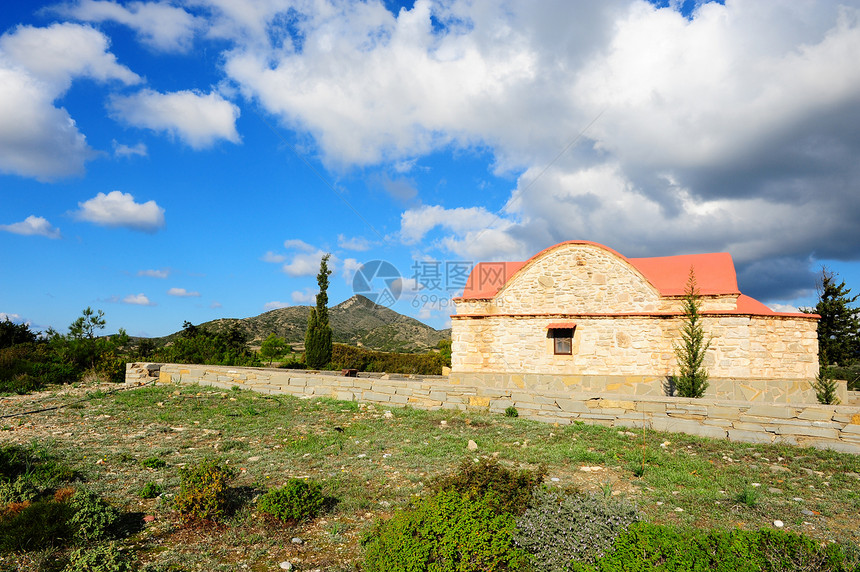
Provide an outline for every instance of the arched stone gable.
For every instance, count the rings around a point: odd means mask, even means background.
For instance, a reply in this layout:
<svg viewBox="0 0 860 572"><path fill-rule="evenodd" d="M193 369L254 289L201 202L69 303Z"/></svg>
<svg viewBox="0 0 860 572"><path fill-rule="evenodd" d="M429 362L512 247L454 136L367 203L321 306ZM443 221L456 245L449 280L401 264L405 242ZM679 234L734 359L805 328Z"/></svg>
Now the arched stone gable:
<svg viewBox="0 0 860 572"><path fill-rule="evenodd" d="M660 293L641 273L622 256L608 248L594 243L580 242L566 242L543 251L531 259L513 276L509 279L493 298L492 304L498 313L605 313L652 312L661 310Z"/></svg>

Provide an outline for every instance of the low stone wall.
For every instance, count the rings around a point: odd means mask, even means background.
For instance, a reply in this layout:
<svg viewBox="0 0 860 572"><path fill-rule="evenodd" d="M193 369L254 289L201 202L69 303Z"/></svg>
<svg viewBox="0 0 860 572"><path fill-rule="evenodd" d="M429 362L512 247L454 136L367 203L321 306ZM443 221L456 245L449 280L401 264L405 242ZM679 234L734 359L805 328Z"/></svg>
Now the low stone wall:
<svg viewBox="0 0 860 572"><path fill-rule="evenodd" d="M591 392L549 391L454 384L442 376L409 376L360 374L360 377L347 377L328 372L172 364L134 364L127 364L126 381L144 381L157 379L159 383L199 384L229 389L236 386L268 394L287 394L306 398L323 397L377 404L386 407L410 406L423 409L476 409L502 414L508 406L516 407L521 417L563 425L578 422L628 428L647 428L750 443L783 443L860 454L860 406L852 405L829 406L817 404L770 404L708 398L694 399L653 396L611 396Z"/></svg>
<svg viewBox="0 0 860 572"><path fill-rule="evenodd" d="M664 376L624 375L575 375L567 374L484 372L450 372L449 379L452 384L481 387L489 387L542 394L549 392L562 393L574 392L618 396L624 398L637 396L669 397L668 378ZM731 400L771 404L775 403L790 404L817 403L815 391L811 383L805 380L730 378L709 377L708 386L704 397L717 400ZM847 381L836 380L837 388L836 393L840 403L850 403L852 398L847 390Z"/></svg>

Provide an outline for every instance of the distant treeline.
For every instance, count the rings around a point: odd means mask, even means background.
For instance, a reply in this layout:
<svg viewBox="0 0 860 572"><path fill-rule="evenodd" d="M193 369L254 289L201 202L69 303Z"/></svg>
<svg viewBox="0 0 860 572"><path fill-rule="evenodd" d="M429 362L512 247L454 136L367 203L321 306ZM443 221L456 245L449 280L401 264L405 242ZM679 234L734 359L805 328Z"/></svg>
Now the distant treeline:
<svg viewBox="0 0 860 572"><path fill-rule="evenodd" d="M415 354L393 353L374 351L362 348L340 344L334 344L332 354L331 369L337 370L346 369L354 369L364 372L379 372L426 375L441 375L443 366L450 366L450 341L444 339L439 345L439 351L433 351L421 354Z"/></svg>

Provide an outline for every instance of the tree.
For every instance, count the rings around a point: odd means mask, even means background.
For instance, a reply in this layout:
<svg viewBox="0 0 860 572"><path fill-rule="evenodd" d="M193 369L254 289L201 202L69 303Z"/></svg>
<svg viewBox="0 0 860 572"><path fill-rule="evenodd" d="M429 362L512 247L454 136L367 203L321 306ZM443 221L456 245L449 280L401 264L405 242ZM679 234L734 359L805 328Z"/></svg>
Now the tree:
<svg viewBox="0 0 860 572"><path fill-rule="evenodd" d="M261 343L260 355L264 360L268 360L269 365L271 365L273 360L282 357L283 355L292 351L285 339L277 336L273 332Z"/></svg>
<svg viewBox="0 0 860 572"><path fill-rule="evenodd" d="M0 349L13 346L18 344L35 342L37 338L36 334L30 330L28 324L14 324L7 316L4 321L0 322Z"/></svg>
<svg viewBox="0 0 860 572"><path fill-rule="evenodd" d="M308 319L308 326L305 338L305 364L312 369L320 369L331 363L332 349L332 331L329 323L327 290L329 282L328 278L331 273L327 264L331 254L327 254L320 260L320 269L317 279L320 290L316 297L316 307L311 308Z"/></svg>
<svg viewBox="0 0 860 572"><path fill-rule="evenodd" d="M837 282L837 275L822 266L820 278L817 288L819 299L814 308L801 308L802 312L815 313L821 316L818 324L819 362L821 366L836 364L846 366L860 359L860 320L857 309L849 306L859 299L860 295L852 296L844 281Z"/></svg>
<svg viewBox="0 0 860 572"><path fill-rule="evenodd" d="M674 345L674 349L678 362L679 374L673 378L679 396L698 398L702 397L708 386L708 372L703 366L704 357L710 345L710 340L706 340L701 320L701 299L696 283L695 273L691 267L682 303L683 321L680 332L681 336L680 343Z"/></svg>
<svg viewBox="0 0 860 572"><path fill-rule="evenodd" d="M104 329L106 324L104 317L104 312L100 309L95 312L88 306L82 313L69 327L69 336L72 341L72 348L77 362L82 365L89 362L89 367L94 368L98 351L96 340L96 331Z"/></svg>

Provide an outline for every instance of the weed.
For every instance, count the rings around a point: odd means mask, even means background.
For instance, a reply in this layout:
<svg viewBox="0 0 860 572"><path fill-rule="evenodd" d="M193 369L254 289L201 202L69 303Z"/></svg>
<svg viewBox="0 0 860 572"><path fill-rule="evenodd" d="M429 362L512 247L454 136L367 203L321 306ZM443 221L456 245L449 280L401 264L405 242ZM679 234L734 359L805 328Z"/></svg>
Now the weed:
<svg viewBox="0 0 860 572"><path fill-rule="evenodd" d="M148 468L154 469L158 469L166 467L166 462L162 459L158 457L150 457L141 461L141 465Z"/></svg>
<svg viewBox="0 0 860 572"><path fill-rule="evenodd" d="M734 498L736 502L747 506L751 508L757 506L759 497L757 489L751 487L746 487L738 493Z"/></svg>
<svg viewBox="0 0 860 572"><path fill-rule="evenodd" d="M73 538L73 529L69 522L74 510L66 503L58 503L51 500L41 500L28 505L18 512L0 520L0 553L40 550L52 546L61 545Z"/></svg>
<svg viewBox="0 0 860 572"><path fill-rule="evenodd" d="M162 494L163 490L160 484L151 482L147 482L142 488L139 494L141 498L148 499L155 498Z"/></svg>
<svg viewBox="0 0 860 572"><path fill-rule="evenodd" d="M518 411L513 405L511 405L506 408L504 413L505 417L514 418L519 416Z"/></svg>

